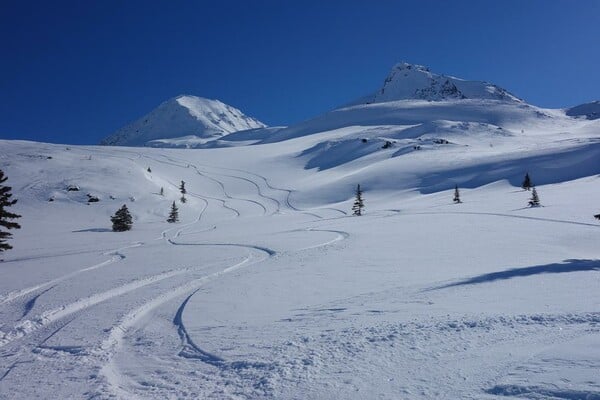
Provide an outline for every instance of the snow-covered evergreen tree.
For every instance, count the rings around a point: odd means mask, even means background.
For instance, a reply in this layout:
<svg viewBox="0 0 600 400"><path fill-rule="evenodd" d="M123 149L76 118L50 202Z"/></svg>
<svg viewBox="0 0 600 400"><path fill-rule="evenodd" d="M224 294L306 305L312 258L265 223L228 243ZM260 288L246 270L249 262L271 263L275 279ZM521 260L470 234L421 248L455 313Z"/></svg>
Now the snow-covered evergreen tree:
<svg viewBox="0 0 600 400"><path fill-rule="evenodd" d="M600 220L600 213L593 216L597 219Z"/></svg>
<svg viewBox="0 0 600 400"><path fill-rule="evenodd" d="M528 173L526 173L522 184L522 188L525 190L530 190L530 189L533 185L533 184Z"/></svg>
<svg viewBox="0 0 600 400"><path fill-rule="evenodd" d="M352 208L353 214L353 215L357 216L361 216L364 208L364 202L362 196L362 191L360 187L360 184L358 184L355 193L355 201Z"/></svg>
<svg viewBox="0 0 600 400"><path fill-rule="evenodd" d="M12 195L11 192L12 188L3 184L7 179L2 170L0 170L0 227L6 229L6 231L0 230L0 252L8 250L13 247L5 241L12 237L12 234L8 230L15 229L19 229L22 227L17 223L12 221L21 217L21 216L17 214L9 212L6 208L10 207L17 203L17 199L11 199Z"/></svg>
<svg viewBox="0 0 600 400"><path fill-rule="evenodd" d="M528 204L532 207L536 207L540 206L540 201L535 187L533 187L532 192L532 196Z"/></svg>
<svg viewBox="0 0 600 400"><path fill-rule="evenodd" d="M180 199L180 200L182 203L186 203L187 199L186 199L185 195L182 195Z"/></svg>
<svg viewBox="0 0 600 400"><path fill-rule="evenodd" d="M167 222L171 223L175 223L179 221L178 210L175 201L173 201Z"/></svg>
<svg viewBox="0 0 600 400"><path fill-rule="evenodd" d="M118 232L127 231L131 229L132 225L132 217L125 203L111 218L112 226L112 231Z"/></svg>
<svg viewBox="0 0 600 400"><path fill-rule="evenodd" d="M453 199L454 203L461 203L459 190L457 185L455 185L454 197Z"/></svg>
<svg viewBox="0 0 600 400"><path fill-rule="evenodd" d="M179 189L181 194L184 195L187 193L185 186L185 183L182 179Z"/></svg>

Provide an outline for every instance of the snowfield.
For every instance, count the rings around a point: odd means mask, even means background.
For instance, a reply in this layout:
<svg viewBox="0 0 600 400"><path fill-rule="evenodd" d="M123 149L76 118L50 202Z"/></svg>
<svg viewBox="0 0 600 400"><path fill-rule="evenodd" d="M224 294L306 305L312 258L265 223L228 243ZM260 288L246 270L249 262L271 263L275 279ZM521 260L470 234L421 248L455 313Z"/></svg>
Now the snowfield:
<svg viewBox="0 0 600 400"><path fill-rule="evenodd" d="M594 158L575 174L583 177L537 186L543 207L526 208L530 194L496 175L524 170L526 161L494 158L494 170L470 175L497 180L461 192L463 204L452 204L452 190L375 190L382 167L362 157L350 163L354 168L303 169L284 155L312 147L314 136L275 144L204 150L191 150L66 146L2 140L0 163L14 189L23 228L15 233L12 251L5 253L1 270L0 397L13 399L46 398L278 398L500 398L504 397L588 399L600 398L600 313L598 245L600 226L591 216L599 211L598 146L594 138L547 154L558 169L580 164L586 154ZM408 171L390 166L383 178L393 186L409 185L440 167L440 151L455 152L451 147L433 152L416 152L380 162L419 163L417 178L405 178ZM355 180L375 165L376 171L362 180L367 213L361 217L349 216ZM124 203L135 215L132 232L111 233L109 217ZM180 205L181 223L164 223L181 180L186 182L188 202ZM99 196L100 202L87 205L87 192ZM481 163L482 154L475 152L470 163ZM528 169L536 181L536 163ZM460 174L446 178L458 182L465 172ZM73 183L80 191L65 191Z"/></svg>
<svg viewBox="0 0 600 400"><path fill-rule="evenodd" d="M268 128L224 104L188 96L166 102L154 112L112 136L111 142L200 149L76 146L0 140L0 164L19 203L10 210L24 215L0 266L0 399L113 399L600 399L600 222L592 217L600 212L600 122L588 108L576 113L532 107L495 85L433 74L423 67L398 64L379 93L295 126ZM110 217L125 203L135 219L131 232L111 232ZM519 187L528 171L540 197L542 207L528 207L531 192ZM350 215L357 183L364 189L365 215ZM180 223L166 222L173 201L179 205ZM187 203L181 204L180 181L185 181ZM453 203L455 185L459 187L462 203Z"/></svg>

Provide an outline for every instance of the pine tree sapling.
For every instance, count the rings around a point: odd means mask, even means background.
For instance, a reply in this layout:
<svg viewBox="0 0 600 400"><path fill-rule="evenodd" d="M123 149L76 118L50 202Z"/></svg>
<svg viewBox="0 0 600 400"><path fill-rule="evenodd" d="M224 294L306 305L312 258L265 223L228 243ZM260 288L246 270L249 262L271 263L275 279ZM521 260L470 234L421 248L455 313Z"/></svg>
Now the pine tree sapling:
<svg viewBox="0 0 600 400"><path fill-rule="evenodd" d="M522 184L522 188L525 190L530 190L530 189L533 185L533 184L528 173L526 173Z"/></svg>
<svg viewBox="0 0 600 400"><path fill-rule="evenodd" d="M187 193L185 186L185 183L182 179L179 189L181 194L184 195Z"/></svg>
<svg viewBox="0 0 600 400"><path fill-rule="evenodd" d="M132 217L128 210L125 204L111 217L112 226L112 230L116 232L121 232L130 230L132 226Z"/></svg>
<svg viewBox="0 0 600 400"><path fill-rule="evenodd" d="M532 196L529 201L529 206L534 207L539 207L540 205L540 201L535 187L533 187L532 192Z"/></svg>
<svg viewBox="0 0 600 400"><path fill-rule="evenodd" d="M357 216L361 216L364 208L364 203L362 197L362 191L360 187L360 184L358 184L355 193L355 200L352 208L353 214L353 215Z"/></svg>
<svg viewBox="0 0 600 400"><path fill-rule="evenodd" d="M178 210L177 205L176 207L175 201L173 201L167 222L170 223L175 223L179 221Z"/></svg>
<svg viewBox="0 0 600 400"><path fill-rule="evenodd" d="M454 197L453 199L454 203L461 203L459 190L457 185L455 185Z"/></svg>
<svg viewBox="0 0 600 400"><path fill-rule="evenodd" d="M180 200L182 203L186 203L187 199L186 199L185 195L182 195L180 199Z"/></svg>
<svg viewBox="0 0 600 400"><path fill-rule="evenodd" d="M12 188L3 184L7 179L2 170L0 170L0 227L6 229L6 231L0 230L0 252L8 250L13 248L6 241L12 237L12 234L7 230L16 229L20 229L21 227L17 222L11 221L21 217L20 215L9 212L6 208L10 207L17 203L17 199L11 199L12 195L11 192Z"/></svg>

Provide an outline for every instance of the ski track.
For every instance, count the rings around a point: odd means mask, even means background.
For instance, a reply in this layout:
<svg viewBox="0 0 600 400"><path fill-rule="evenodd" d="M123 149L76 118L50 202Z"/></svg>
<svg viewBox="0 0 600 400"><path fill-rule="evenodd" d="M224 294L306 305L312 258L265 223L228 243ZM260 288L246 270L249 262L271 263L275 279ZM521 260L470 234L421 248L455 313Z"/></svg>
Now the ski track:
<svg viewBox="0 0 600 400"><path fill-rule="evenodd" d="M0 348L5 346L17 340L30 335L52 323L75 313L89 308L100 303L113 298L133 291L157 282L193 271L191 266L172 270L144 278L138 279L123 285L98 293L92 295L69 304L50 310L44 312L33 319L20 321L11 331L4 333L0 340Z"/></svg>
<svg viewBox="0 0 600 400"><path fill-rule="evenodd" d="M256 205L262 209L264 215L266 215L268 212L267 208L261 203L257 201L251 199L236 197L231 196L227 191L224 184L220 181L212 177L208 176L204 174L197 168L193 164L189 163L182 163L186 165L181 165L180 162L165 155L161 156L169 161L160 160L146 155L143 156L147 158L159 163L176 166L182 168L189 168L190 166L194 168L197 174L207 179L212 181L218 185L221 189L225 197L230 200L235 200L247 202L252 203Z"/></svg>
<svg viewBox="0 0 600 400"><path fill-rule="evenodd" d="M103 358L107 360L101 368L101 373L104 377L108 386L107 391L125 398L138 398L134 394L128 391L122 377L114 360L114 356L120 349L124 343L126 333L142 320L151 310L187 293L196 291L205 284L217 278L245 267L259 263L275 255L275 251L257 246L253 246L238 244L189 244L185 245L214 246L230 246L246 248L252 251L258 251L263 257L256 257L251 254L242 261L217 272L190 281L155 298L129 313L122 319L120 323L112 328L108 337L101 345L101 350L104 354ZM184 338L189 337L183 323L178 330ZM177 310L181 316L186 305L180 306ZM182 346L192 343L183 341ZM177 313L173 320L177 321ZM192 298L189 294L187 299ZM196 349L201 351L195 344Z"/></svg>
<svg viewBox="0 0 600 400"><path fill-rule="evenodd" d="M101 254L106 255L112 254L113 255L110 259L94 265L75 271L54 279L20 290L11 292L0 298L0 305L3 305L25 295L44 288L48 286L54 286L59 283L69 279L82 273L98 269L122 260L126 258L121 252L126 249L142 246L145 243L139 242L107 252Z"/></svg>
<svg viewBox="0 0 600 400"><path fill-rule="evenodd" d="M251 172L239 169L223 167L216 167L203 164L195 164L183 159L169 158L173 161L177 161L186 163L186 165L191 165L200 174L211 174L205 170L200 173L198 165L204 168L213 169L218 171L221 170L230 171L247 175L257 178L265 183L266 188L275 191L284 192L285 194L284 201L287 208L291 210L299 212L319 218L323 218L320 215L306 211L295 206L291 202L291 196L294 190L279 188L271 185L265 176ZM224 174L221 172L214 172L215 175L225 176L232 178L241 179L250 183L256 187L258 192L259 196L273 201L277 203L277 208L276 213L281 211L281 201L277 200L276 198L264 195L260 187L256 182L249 178L237 175L232 175ZM347 216L347 212L333 207L324 207L323 210L332 210Z"/></svg>
<svg viewBox="0 0 600 400"><path fill-rule="evenodd" d="M322 232L335 233L336 237L329 241L319 244L302 248L295 251L303 251L323 247L328 246L334 243L345 240L351 235L347 232L338 230L334 230L314 228L308 228L304 229L295 230L293 231L300 232Z"/></svg>

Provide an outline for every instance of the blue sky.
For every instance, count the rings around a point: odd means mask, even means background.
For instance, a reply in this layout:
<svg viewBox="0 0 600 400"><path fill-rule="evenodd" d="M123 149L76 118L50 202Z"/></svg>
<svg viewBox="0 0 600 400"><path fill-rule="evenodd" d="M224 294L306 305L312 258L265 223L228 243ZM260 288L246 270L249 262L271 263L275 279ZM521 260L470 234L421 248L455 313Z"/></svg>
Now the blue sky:
<svg viewBox="0 0 600 400"><path fill-rule="evenodd" d="M183 93L219 99L270 125L287 125L307 119L378 89L392 66L400 60L428 66L435 72L496 83L536 106L560 108L600 99L600 0L557 1L351 1L217 0L209 1L56 1L6 1L0 14L0 138L23 139L76 144L92 144L157 106L162 101Z"/></svg>

